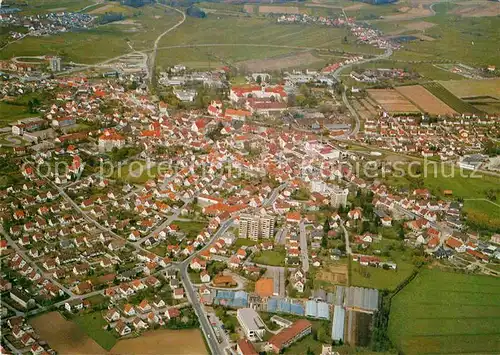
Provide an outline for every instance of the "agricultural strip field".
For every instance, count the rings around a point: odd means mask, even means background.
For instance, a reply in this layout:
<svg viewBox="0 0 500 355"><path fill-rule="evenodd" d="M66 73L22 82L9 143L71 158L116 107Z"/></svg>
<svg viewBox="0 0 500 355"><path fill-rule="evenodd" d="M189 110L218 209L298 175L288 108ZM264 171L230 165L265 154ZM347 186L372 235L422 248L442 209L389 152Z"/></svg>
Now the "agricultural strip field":
<svg viewBox="0 0 500 355"><path fill-rule="evenodd" d="M57 312L50 312L34 318L29 321L36 332L43 340L47 341L51 348L62 354L106 354L105 350L102 348L83 331L76 323L66 320Z"/></svg>
<svg viewBox="0 0 500 355"><path fill-rule="evenodd" d="M397 91L393 89L369 89L367 91L370 97L374 100L386 111L390 113L417 113L421 111L412 103Z"/></svg>
<svg viewBox="0 0 500 355"><path fill-rule="evenodd" d="M103 348L107 350L111 350L116 343L117 339L111 331L105 330L107 323L104 319L100 311L96 312L79 315L74 318L74 322L89 336Z"/></svg>
<svg viewBox="0 0 500 355"><path fill-rule="evenodd" d="M442 81L438 83L454 95L461 99L462 101L478 110L493 114L500 112L500 81L499 77L494 79L479 80L451 81Z"/></svg>
<svg viewBox="0 0 500 355"><path fill-rule="evenodd" d="M203 355L207 353L203 337L199 329L170 330L166 329L149 331L136 338L121 340L111 349L110 354L131 355L139 354L144 355L155 355L159 354L166 355L190 355L192 354Z"/></svg>
<svg viewBox="0 0 500 355"><path fill-rule="evenodd" d="M453 115L457 112L437 98L423 87L419 85L414 85L412 86L405 86L397 87L396 90L407 98L415 104L424 112L426 112L432 115Z"/></svg>
<svg viewBox="0 0 500 355"><path fill-rule="evenodd" d="M500 99L500 78L493 79L480 80L476 79L455 81L457 80L442 81L439 83L448 90L454 95L460 98L478 96L492 96Z"/></svg>
<svg viewBox="0 0 500 355"><path fill-rule="evenodd" d="M498 301L500 297L500 279L494 277L448 273L437 270L424 270L399 293L392 299L389 324L389 337L398 349L406 354L421 354L428 353L439 354L462 353L500 353L500 305Z"/></svg>
<svg viewBox="0 0 500 355"><path fill-rule="evenodd" d="M445 103L459 113L480 114L482 112L470 104L460 99L454 95L438 83L427 83L422 86L439 99Z"/></svg>

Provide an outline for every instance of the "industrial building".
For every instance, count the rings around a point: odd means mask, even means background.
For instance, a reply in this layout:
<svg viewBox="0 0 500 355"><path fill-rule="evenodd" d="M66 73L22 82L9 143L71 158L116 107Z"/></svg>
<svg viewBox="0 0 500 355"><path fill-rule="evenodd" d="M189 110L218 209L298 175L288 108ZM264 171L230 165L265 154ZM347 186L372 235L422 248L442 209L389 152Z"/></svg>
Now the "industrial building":
<svg viewBox="0 0 500 355"><path fill-rule="evenodd" d="M269 238L273 237L274 233L275 217L268 215L260 216L262 215L245 214L241 214L239 224L239 238L249 238L253 240L257 240L259 238Z"/></svg>
<svg viewBox="0 0 500 355"><path fill-rule="evenodd" d="M264 323L258 314L254 309L250 308L243 308L237 310L237 318L240 325L244 333L246 338L251 341L257 341L261 340L264 336L266 331Z"/></svg>

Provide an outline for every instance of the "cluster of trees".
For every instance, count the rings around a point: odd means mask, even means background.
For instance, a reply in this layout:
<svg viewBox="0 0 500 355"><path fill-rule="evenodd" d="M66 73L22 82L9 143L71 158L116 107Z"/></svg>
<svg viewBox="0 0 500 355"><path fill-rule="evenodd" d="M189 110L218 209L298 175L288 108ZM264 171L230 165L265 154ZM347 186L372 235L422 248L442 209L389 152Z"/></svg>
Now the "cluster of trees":
<svg viewBox="0 0 500 355"><path fill-rule="evenodd" d="M99 23L101 24L105 24L118 21L121 21L125 19L125 16L121 13L111 12L107 12L99 18Z"/></svg>
<svg viewBox="0 0 500 355"><path fill-rule="evenodd" d="M206 14L202 9L196 6L192 5L188 8L187 7L186 14L189 16L197 18L206 18L207 15Z"/></svg>
<svg viewBox="0 0 500 355"><path fill-rule="evenodd" d="M110 153L110 158L113 162L117 162L122 161L139 153L140 152L140 148L136 147L124 147L119 149L115 147Z"/></svg>
<svg viewBox="0 0 500 355"><path fill-rule="evenodd" d="M500 155L500 144L493 142L495 141L489 140L485 142L484 150L484 154L488 155L492 157L495 156Z"/></svg>
<svg viewBox="0 0 500 355"><path fill-rule="evenodd" d="M121 2L124 6L125 5L133 7L141 7L147 4L148 4L152 3L152 0L121 0Z"/></svg>

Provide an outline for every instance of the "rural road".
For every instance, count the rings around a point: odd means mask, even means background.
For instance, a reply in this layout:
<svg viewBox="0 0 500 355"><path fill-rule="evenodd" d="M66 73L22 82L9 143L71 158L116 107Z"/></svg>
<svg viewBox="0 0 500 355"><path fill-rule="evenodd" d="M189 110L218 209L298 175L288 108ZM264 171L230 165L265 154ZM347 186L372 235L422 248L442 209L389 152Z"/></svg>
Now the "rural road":
<svg viewBox="0 0 500 355"><path fill-rule="evenodd" d="M381 60L389 58L393 53L392 48L387 48L383 54L370 58L365 59L354 63L339 67L338 69L333 72L333 77L338 81L341 73L345 70L352 67L353 65L357 65L364 64L369 62ZM351 136L355 136L359 131L360 127L360 118L356 110L352 106L348 100L345 87L342 93L342 99L344 103L355 120L355 126L352 131L342 136L335 137L338 139L343 139L347 138Z"/></svg>
<svg viewBox="0 0 500 355"><path fill-rule="evenodd" d="M157 51L159 42L163 37L164 36L178 27L184 23L186 19L186 16L183 11L177 9L169 6L168 5L158 4L164 7L175 11L181 14L182 16L182 20L159 35L155 41L154 44L151 56L149 59L148 68L149 78L150 84L152 83L154 75L154 69Z"/></svg>

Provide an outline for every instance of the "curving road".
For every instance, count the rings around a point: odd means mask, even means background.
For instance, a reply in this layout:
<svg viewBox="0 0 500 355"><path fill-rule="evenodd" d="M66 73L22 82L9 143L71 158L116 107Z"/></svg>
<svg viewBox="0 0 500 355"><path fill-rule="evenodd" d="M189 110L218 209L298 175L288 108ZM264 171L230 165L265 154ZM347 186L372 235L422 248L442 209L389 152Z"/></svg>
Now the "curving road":
<svg viewBox="0 0 500 355"><path fill-rule="evenodd" d="M370 58L359 61L340 67L333 72L333 77L338 81L341 73L345 70L352 67L353 65L357 65L364 64L369 62L381 60L389 58L393 53L392 48L387 48L383 54ZM341 136L335 137L337 139L343 139L347 138L351 136L355 136L359 131L360 127L360 117L356 111L349 102L346 93L345 88L342 93L342 99L344 103L355 120L355 126L352 131Z"/></svg>
<svg viewBox="0 0 500 355"><path fill-rule="evenodd" d="M164 7L175 11L181 14L182 16L182 20L158 36L154 43L154 44L151 56L149 60L148 67L149 78L150 84L152 83L154 75L154 68L156 57L159 42L163 37L164 36L178 27L184 23L186 19L186 16L184 12L178 9L171 7L167 5L159 4L160 5Z"/></svg>

